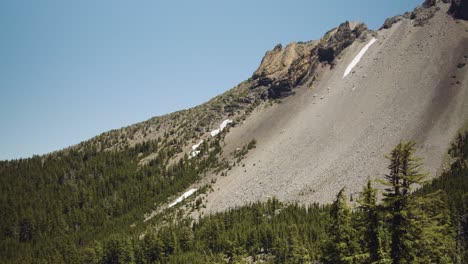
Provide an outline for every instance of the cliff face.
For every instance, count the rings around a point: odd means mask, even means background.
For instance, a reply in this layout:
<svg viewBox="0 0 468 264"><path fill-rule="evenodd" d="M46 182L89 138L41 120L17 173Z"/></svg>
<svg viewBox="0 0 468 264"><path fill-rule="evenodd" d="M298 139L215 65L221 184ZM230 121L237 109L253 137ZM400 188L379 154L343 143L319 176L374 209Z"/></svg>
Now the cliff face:
<svg viewBox="0 0 468 264"><path fill-rule="evenodd" d="M345 22L338 27L330 31L319 41L315 41L296 43L292 43L283 48L281 44L277 45L273 50L267 52L260 65L252 77L253 85L252 89L259 91L263 99L268 98L275 99L285 97L294 94L294 88L302 84L314 81L317 77L315 70L321 64L326 64L333 65L335 60L345 48L352 44L355 40L360 38L365 39L368 32L366 25L361 23L360 24Z"/></svg>

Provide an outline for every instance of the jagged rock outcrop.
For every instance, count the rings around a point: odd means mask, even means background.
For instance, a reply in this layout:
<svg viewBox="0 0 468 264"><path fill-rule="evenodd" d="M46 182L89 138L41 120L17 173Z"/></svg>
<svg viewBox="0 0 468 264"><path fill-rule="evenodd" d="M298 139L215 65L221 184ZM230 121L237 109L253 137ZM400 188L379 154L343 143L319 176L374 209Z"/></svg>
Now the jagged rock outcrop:
<svg viewBox="0 0 468 264"><path fill-rule="evenodd" d="M268 98L274 99L288 96L294 93L293 89L297 86L316 79L315 70L320 63L333 65L337 56L357 39L361 38L367 30L367 26L362 23L355 23L345 22L338 27L326 33L324 37L319 41L301 42L288 44L284 49L280 43L272 50L266 53L259 67L252 76L253 85L252 89L257 91L263 99Z"/></svg>
<svg viewBox="0 0 468 264"><path fill-rule="evenodd" d="M352 28L349 22L345 22L339 26L334 34L333 34L319 47L318 52L319 61L324 62L333 63L336 57L347 47L352 44L355 40L361 36L362 32L363 32L368 28L363 24L357 24Z"/></svg>
<svg viewBox="0 0 468 264"><path fill-rule="evenodd" d="M391 18L387 18L384 23L380 29L388 29L392 27L392 25L403 19L403 16L399 15Z"/></svg>
<svg viewBox="0 0 468 264"><path fill-rule="evenodd" d="M388 29L392 27L393 25L394 24L404 19L409 19L412 15L412 13L408 12L407 12L402 15L398 15L391 18L387 18L384 23L380 28L381 29Z"/></svg>
<svg viewBox="0 0 468 264"><path fill-rule="evenodd" d="M437 5L438 0L426 0L422 5L421 7L417 7L411 14L410 17L414 22L414 26L424 26L430 18L432 18L437 10L439 10L439 8Z"/></svg>
<svg viewBox="0 0 468 264"><path fill-rule="evenodd" d="M398 15L391 18L386 19L384 23L380 29L388 29L392 27L396 23L404 19L410 19L414 21L413 26L424 26L430 18L434 16L435 12L441 9L436 5L440 2L447 4L451 2L450 0L425 0L421 6L415 8L413 12L408 12L402 15ZM463 0L452 0L453 10L459 10L458 4ZM455 13L455 11L448 11L452 13ZM458 2L455 5L454 2Z"/></svg>

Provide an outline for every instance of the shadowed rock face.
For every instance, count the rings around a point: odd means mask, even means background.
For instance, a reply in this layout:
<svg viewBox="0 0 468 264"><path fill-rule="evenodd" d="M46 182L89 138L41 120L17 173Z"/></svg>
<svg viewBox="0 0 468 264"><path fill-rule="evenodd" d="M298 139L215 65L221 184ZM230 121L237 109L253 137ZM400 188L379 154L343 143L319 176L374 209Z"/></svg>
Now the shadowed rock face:
<svg viewBox="0 0 468 264"><path fill-rule="evenodd" d="M468 0L452 0L450 10L449 8L449 13L453 15L456 18L461 19L468 20Z"/></svg>
<svg viewBox="0 0 468 264"><path fill-rule="evenodd" d="M263 92L263 97L274 99L285 97L294 94L294 87L315 79L315 70L321 63L333 65L336 58L344 49L350 45L357 39L363 36L367 31L366 25L361 23L360 24L345 22L338 27L330 31L319 41L292 43L283 48L279 43L273 50L266 53L259 67L252 76L252 79L255 83L252 88Z"/></svg>
<svg viewBox="0 0 468 264"><path fill-rule="evenodd" d="M327 40L325 44L321 45L318 50L319 61L322 62L334 63L336 57L347 47L353 43L356 39L360 37L363 32L367 30L367 27L363 24L358 24L352 29L349 22L345 22L339 26L335 33Z"/></svg>

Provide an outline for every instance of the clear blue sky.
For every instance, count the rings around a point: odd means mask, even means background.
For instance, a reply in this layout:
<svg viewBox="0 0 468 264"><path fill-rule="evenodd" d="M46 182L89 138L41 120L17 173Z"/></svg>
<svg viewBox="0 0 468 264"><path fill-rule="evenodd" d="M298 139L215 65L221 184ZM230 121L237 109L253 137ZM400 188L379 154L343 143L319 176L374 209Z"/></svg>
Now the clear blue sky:
<svg viewBox="0 0 468 264"><path fill-rule="evenodd" d="M320 38L326 31L346 20L363 21L375 30L380 26L385 18L411 10L423 0L293 0L289 1L267 0L241 0L229 1L215 0L159 1L81 0L77 1L51 0L2 0L0 7L0 160L42 154L75 144L108 130L122 127L159 115L197 105L232 87L251 76L267 50L271 49L278 43L286 44L293 41L303 41Z"/></svg>

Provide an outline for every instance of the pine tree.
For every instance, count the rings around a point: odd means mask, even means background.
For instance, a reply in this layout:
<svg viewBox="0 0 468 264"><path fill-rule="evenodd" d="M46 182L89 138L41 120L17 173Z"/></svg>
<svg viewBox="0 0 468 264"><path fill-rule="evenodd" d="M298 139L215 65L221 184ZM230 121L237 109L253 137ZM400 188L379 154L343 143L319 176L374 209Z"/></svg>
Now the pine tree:
<svg viewBox="0 0 468 264"><path fill-rule="evenodd" d="M306 250L302 244L301 244L297 226L295 225L291 225L287 227L287 238L286 236L287 245L286 262L289 263L304 263L310 259Z"/></svg>
<svg viewBox="0 0 468 264"><path fill-rule="evenodd" d="M148 263L154 263L162 259L163 252L164 248L164 246L162 242L153 232L148 232L143 239L142 244L142 249L144 256L144 257Z"/></svg>
<svg viewBox="0 0 468 264"><path fill-rule="evenodd" d="M382 244L381 229L381 223L377 201L377 190L373 188L371 179L367 183L360 195L359 204L359 210L362 214L362 221L359 225L364 228L363 233L363 242L365 246L366 253L368 256L368 263L382 263L384 259L384 253Z"/></svg>
<svg viewBox="0 0 468 264"><path fill-rule="evenodd" d="M82 254L82 258L81 262L83 263L96 264L102 263L103 254L103 250L102 246L98 241L94 241L94 243L86 248L83 252Z"/></svg>
<svg viewBox="0 0 468 264"><path fill-rule="evenodd" d="M193 234L191 230L187 227L183 227L180 231L179 239L180 249L183 251L189 251L192 246L193 240Z"/></svg>
<svg viewBox="0 0 468 264"><path fill-rule="evenodd" d="M446 194L442 191L438 191L424 196L414 197L409 205L408 218L410 222L409 231L406 235L408 245L412 247L407 253L408 258L405 262L409 263L421 264L428 263L453 263L453 258L455 255L455 231L452 227L450 216L450 210L445 202L446 198Z"/></svg>
<svg viewBox="0 0 468 264"><path fill-rule="evenodd" d="M409 218L410 200L410 196L413 185L422 183L426 175L419 172L422 163L420 158L414 158L415 142L410 142L406 143L400 143L395 147L387 158L391 161L388 168L390 172L385 177L386 181L381 182L387 186L384 193L384 204L386 211L390 213L391 228L391 244L390 253L393 264L397 264L408 263L410 258L409 253L412 249L413 243L409 237L411 223Z"/></svg>
<svg viewBox="0 0 468 264"><path fill-rule="evenodd" d="M115 237L111 237L104 245L104 263L114 264L129 263L133 263L133 256L131 248L131 245L127 239Z"/></svg>
<svg viewBox="0 0 468 264"><path fill-rule="evenodd" d="M353 263L354 257L358 250L358 245L355 239L356 232L351 225L351 211L347 205L344 187L338 194L331 208L330 214L331 218L331 223L329 227L329 231L331 238L325 251L324 261L327 263L342 264L349 263Z"/></svg>

